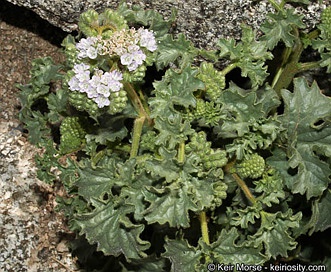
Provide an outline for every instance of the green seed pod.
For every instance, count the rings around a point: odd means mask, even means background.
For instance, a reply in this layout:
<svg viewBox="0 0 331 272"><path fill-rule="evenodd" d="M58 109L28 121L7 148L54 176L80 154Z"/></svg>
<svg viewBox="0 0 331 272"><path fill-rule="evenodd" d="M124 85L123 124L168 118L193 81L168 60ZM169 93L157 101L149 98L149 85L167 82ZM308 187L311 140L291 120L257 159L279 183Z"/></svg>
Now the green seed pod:
<svg viewBox="0 0 331 272"><path fill-rule="evenodd" d="M83 140L85 137L86 133L81 124L80 123L79 117L66 117L62 122L60 126L60 145L59 149L62 154L67 154L77 150L81 147Z"/></svg>
<svg viewBox="0 0 331 272"><path fill-rule="evenodd" d="M326 31L327 35L331 37L331 7L327 7L322 11L321 18L321 23L323 27L324 30Z"/></svg>
<svg viewBox="0 0 331 272"><path fill-rule="evenodd" d="M124 72L123 77L124 81L131 82L129 83L138 82L142 82L144 80L146 72L147 69L145 65L140 65L135 71L131 72L128 71Z"/></svg>
<svg viewBox="0 0 331 272"><path fill-rule="evenodd" d="M109 98L111 102L108 108L108 113L113 114L119 113L122 112L125 107L126 107L127 103L128 100L127 95L125 90L121 90L118 92L112 92Z"/></svg>
<svg viewBox="0 0 331 272"><path fill-rule="evenodd" d="M91 9L81 14L80 17L78 25L80 30L84 33L85 36L96 36L98 35L99 21L99 16L97 12L95 10Z"/></svg>
<svg viewBox="0 0 331 272"><path fill-rule="evenodd" d="M200 66L199 71L198 78L205 83L207 97L212 101L216 101L217 99L220 95L221 91L225 88L226 84L225 77L221 72L215 69L212 63L203 62Z"/></svg>
<svg viewBox="0 0 331 272"><path fill-rule="evenodd" d="M242 161L236 168L238 174L243 178L251 178L255 179L261 177L265 169L265 163L264 158L257 154L252 154L247 158Z"/></svg>
<svg viewBox="0 0 331 272"><path fill-rule="evenodd" d="M69 103L73 106L78 110L81 111L85 111L89 113L91 117L95 118L95 117L99 116L102 112L101 111L93 100L89 99L85 93L82 93L74 91L69 91Z"/></svg>
<svg viewBox="0 0 331 272"><path fill-rule="evenodd" d="M321 22L324 24L331 26L331 7L329 7L325 8L322 12L321 17Z"/></svg>
<svg viewBox="0 0 331 272"><path fill-rule="evenodd" d="M76 43L74 38L72 35L68 35L63 41L61 45L65 48L66 61L67 67L68 65L71 69L77 62L77 54Z"/></svg>
<svg viewBox="0 0 331 272"><path fill-rule="evenodd" d="M115 11L110 9L106 9L103 13L100 14L99 19L101 25L103 26L104 30L102 34L103 38L109 38L114 31L120 30L128 28L127 22L126 21L123 16L119 14Z"/></svg>

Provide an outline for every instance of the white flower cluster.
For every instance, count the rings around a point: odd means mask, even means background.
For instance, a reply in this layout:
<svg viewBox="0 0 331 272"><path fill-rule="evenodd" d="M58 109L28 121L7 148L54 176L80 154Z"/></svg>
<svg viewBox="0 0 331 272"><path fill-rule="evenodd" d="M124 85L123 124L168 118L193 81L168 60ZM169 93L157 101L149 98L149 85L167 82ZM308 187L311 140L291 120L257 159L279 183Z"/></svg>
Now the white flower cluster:
<svg viewBox="0 0 331 272"><path fill-rule="evenodd" d="M116 55L120 57L121 64L127 67L128 71L134 71L141 65L142 65L146 58L146 54L143 52L144 48L153 53L157 48L155 37L153 32L143 28L137 30L133 29L124 29L114 32L109 39L104 39L100 36L96 37L90 37L81 39L79 43L75 46L79 50L78 57L80 59L88 58L95 59L100 55Z"/></svg>
<svg viewBox="0 0 331 272"><path fill-rule="evenodd" d="M73 69L75 75L69 80L68 84L71 91L77 91L88 94L86 95L97 103L98 107L102 108L111 104L109 98L112 92L119 92L123 85L120 81L123 79L122 73L116 70L109 72L103 72L102 70L96 69L91 78L90 66L84 63L80 63L75 65Z"/></svg>

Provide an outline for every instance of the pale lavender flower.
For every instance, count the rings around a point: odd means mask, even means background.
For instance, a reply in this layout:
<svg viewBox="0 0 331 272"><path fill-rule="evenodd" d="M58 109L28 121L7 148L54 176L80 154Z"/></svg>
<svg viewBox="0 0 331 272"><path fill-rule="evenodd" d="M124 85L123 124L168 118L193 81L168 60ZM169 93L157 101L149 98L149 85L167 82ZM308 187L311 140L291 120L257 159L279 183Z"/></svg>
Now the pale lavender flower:
<svg viewBox="0 0 331 272"><path fill-rule="evenodd" d="M134 44L133 44L129 46L128 47L127 49L129 53L133 53L141 49L140 48L138 45Z"/></svg>
<svg viewBox="0 0 331 272"><path fill-rule="evenodd" d="M103 107L111 105L110 104L110 100L106 97L102 95L98 95L100 96L97 96L94 100L97 104L99 108L103 108Z"/></svg>
<svg viewBox="0 0 331 272"><path fill-rule="evenodd" d="M102 73L100 76L100 73L95 73L89 81L90 85L95 88L97 88L101 83L100 84L101 80L101 77Z"/></svg>
<svg viewBox="0 0 331 272"><path fill-rule="evenodd" d="M131 53L127 53L123 54L120 58L122 66L123 65L130 65L132 62L133 61L133 57Z"/></svg>
<svg viewBox="0 0 331 272"><path fill-rule="evenodd" d="M120 71L116 70L112 70L114 71L110 72L112 79L119 81L123 79L123 75ZM107 74L106 72L105 74Z"/></svg>
<svg viewBox="0 0 331 272"><path fill-rule="evenodd" d="M88 97L89 98L93 98L91 99L98 97L99 94L98 93L96 88L91 88L91 87L87 89L86 93Z"/></svg>
<svg viewBox="0 0 331 272"><path fill-rule="evenodd" d="M79 91L80 89L80 82L76 76L74 76L69 80L68 85L70 90L75 91Z"/></svg>
<svg viewBox="0 0 331 272"><path fill-rule="evenodd" d="M80 59L88 57L88 58L93 59L97 58L98 52L98 38L96 37L87 37L89 38L84 39L86 38L81 39L79 43L76 44L76 48L79 50L78 57Z"/></svg>
<svg viewBox="0 0 331 272"><path fill-rule="evenodd" d="M143 64L144 60L145 62L146 56L141 50L139 50L132 53L132 54L134 62L138 64L139 65Z"/></svg>
<svg viewBox="0 0 331 272"><path fill-rule="evenodd" d="M75 64L73 70L76 74L78 74L89 70L90 68L90 66L84 63L77 63L79 64Z"/></svg>
<svg viewBox="0 0 331 272"><path fill-rule="evenodd" d="M121 82L114 80L107 86L114 92L117 92L121 90L123 86L123 84Z"/></svg>
<svg viewBox="0 0 331 272"><path fill-rule="evenodd" d="M123 79L123 74L116 70L113 71L104 73L101 78L101 83L107 86L111 91L116 92L120 90L123 86L123 84L119 81Z"/></svg>
<svg viewBox="0 0 331 272"><path fill-rule="evenodd" d="M140 35L140 46L147 48L148 50L152 52L156 50L157 48L156 40L153 32L143 28L138 29L138 31Z"/></svg>
<svg viewBox="0 0 331 272"><path fill-rule="evenodd" d="M109 86L103 84L99 84L101 85L98 85L96 89L98 94L101 95L102 95L108 98L110 95L110 90Z"/></svg>
<svg viewBox="0 0 331 272"><path fill-rule="evenodd" d="M85 93L92 92L93 90L93 89L90 84L89 81L84 81L86 82L80 82L79 87L79 91L83 93Z"/></svg>
<svg viewBox="0 0 331 272"><path fill-rule="evenodd" d="M137 69L140 65L142 65L144 60L146 59L146 55L138 48L140 47L133 45L135 46L130 46L128 52L121 56L121 64L127 66L129 71L133 71Z"/></svg>
<svg viewBox="0 0 331 272"><path fill-rule="evenodd" d="M129 71L133 71L137 69L139 65L135 62L132 62L132 63L127 66L127 67Z"/></svg>

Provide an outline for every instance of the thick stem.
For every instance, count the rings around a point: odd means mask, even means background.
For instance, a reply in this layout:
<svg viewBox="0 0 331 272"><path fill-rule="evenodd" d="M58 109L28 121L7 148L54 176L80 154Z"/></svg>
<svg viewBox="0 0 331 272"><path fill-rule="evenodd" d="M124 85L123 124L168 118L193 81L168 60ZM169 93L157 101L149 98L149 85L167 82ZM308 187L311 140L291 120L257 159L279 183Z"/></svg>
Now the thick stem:
<svg viewBox="0 0 331 272"><path fill-rule="evenodd" d="M256 202L256 200L255 198L244 181L240 178L238 174L234 173L233 172L232 176L236 181L239 186L244 193L246 197L251 203L253 206Z"/></svg>
<svg viewBox="0 0 331 272"><path fill-rule="evenodd" d="M124 85L124 87L127 92L129 98L135 109L139 115L139 117L145 117L150 125L154 124L153 123L152 119L150 118L145 109L139 97L131 84L127 82L125 82Z"/></svg>
<svg viewBox="0 0 331 272"><path fill-rule="evenodd" d="M179 144L178 155L178 162L180 163L184 163L185 157L185 144L186 143L182 142Z"/></svg>
<svg viewBox="0 0 331 272"><path fill-rule="evenodd" d="M312 62L300 63L298 65L298 72L302 72L304 71L313 69L321 67L320 66L320 62L318 61L314 62Z"/></svg>
<svg viewBox="0 0 331 272"><path fill-rule="evenodd" d="M130 158L133 158L137 156L139 148L140 139L142 131L143 125L144 125L145 117L139 117L141 118L136 118L134 122L133 132L132 139L132 143L131 147Z"/></svg>
<svg viewBox="0 0 331 272"><path fill-rule="evenodd" d="M209 235L207 219L206 213L205 212L201 212L199 215L199 217L201 229L203 241L208 245L210 244Z"/></svg>
<svg viewBox="0 0 331 272"><path fill-rule="evenodd" d="M234 166L236 161L235 159L231 161L225 166L224 171L232 176L236 181L238 185L244 193L246 197L251 203L253 206L256 202L256 200L255 198L244 181L240 178L238 174L233 170L235 170Z"/></svg>
<svg viewBox="0 0 331 272"><path fill-rule="evenodd" d="M296 39L293 48L286 48L284 54L282 65L279 69L273 81L272 86L279 96L282 89L286 89L292 82L294 77L300 70L299 60L303 50L303 45L300 39L299 34L299 30L296 28L293 29Z"/></svg>

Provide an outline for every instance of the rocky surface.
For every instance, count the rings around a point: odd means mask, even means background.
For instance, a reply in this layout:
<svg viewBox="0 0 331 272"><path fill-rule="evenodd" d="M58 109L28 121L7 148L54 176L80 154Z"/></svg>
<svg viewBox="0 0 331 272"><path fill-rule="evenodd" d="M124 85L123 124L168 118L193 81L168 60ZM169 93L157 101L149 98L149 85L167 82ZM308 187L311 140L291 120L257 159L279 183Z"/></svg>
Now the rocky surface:
<svg viewBox="0 0 331 272"><path fill-rule="evenodd" d="M187 0L183 1L177 0L147 0L143 1L137 0L127 0L126 2L129 6L138 5L146 9L152 9L157 11L166 17L169 17L173 8L178 11L177 22L177 31L186 33L187 37L194 41L196 45L206 48L212 46L218 37L234 37L238 38L240 34L240 24L245 23L255 27L259 26L264 19L267 12L271 9L266 0L259 1L249 0ZM88 1L76 0L43 0L39 1L31 0L7 0L16 5L22 6L34 11L42 18L62 29L69 32L77 29L77 23L80 13L88 9L92 8L98 11L108 8L116 8L121 0L92 0ZM318 13L323 5L330 4L330 0L326 0L320 1L316 0L311 2L307 12L304 12L307 22L314 25L318 19Z"/></svg>

